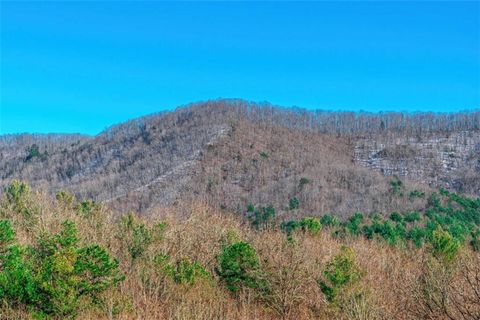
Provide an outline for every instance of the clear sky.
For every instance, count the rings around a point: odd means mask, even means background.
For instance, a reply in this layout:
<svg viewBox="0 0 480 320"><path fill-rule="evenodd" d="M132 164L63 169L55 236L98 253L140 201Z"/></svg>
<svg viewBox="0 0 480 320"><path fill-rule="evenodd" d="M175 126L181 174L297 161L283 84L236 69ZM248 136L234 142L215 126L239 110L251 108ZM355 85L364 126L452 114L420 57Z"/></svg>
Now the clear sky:
<svg viewBox="0 0 480 320"><path fill-rule="evenodd" d="M1 20L1 54L0 133L37 132L77 132L95 134L108 126L134 117L175 107L186 103L214 98L239 98L314 109L382 111L455 111L480 108L480 2L365 2L243 3L221 2L199 3L131 2L13 2L0 0Z"/></svg>

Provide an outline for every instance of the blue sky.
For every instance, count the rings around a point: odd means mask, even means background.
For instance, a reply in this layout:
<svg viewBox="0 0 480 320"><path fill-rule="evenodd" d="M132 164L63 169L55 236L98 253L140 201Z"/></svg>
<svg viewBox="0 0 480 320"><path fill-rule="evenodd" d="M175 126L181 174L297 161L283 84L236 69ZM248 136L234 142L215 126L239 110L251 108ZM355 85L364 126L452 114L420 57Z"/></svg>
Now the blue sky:
<svg viewBox="0 0 480 320"><path fill-rule="evenodd" d="M37 132L77 132L94 134L113 124L135 117L175 107L190 102L221 97L265 101L286 106L297 106L314 109L383 111L455 111L480 108L480 2L365 2L243 3L221 2L199 3L133 2L1 2L1 50L0 133Z"/></svg>

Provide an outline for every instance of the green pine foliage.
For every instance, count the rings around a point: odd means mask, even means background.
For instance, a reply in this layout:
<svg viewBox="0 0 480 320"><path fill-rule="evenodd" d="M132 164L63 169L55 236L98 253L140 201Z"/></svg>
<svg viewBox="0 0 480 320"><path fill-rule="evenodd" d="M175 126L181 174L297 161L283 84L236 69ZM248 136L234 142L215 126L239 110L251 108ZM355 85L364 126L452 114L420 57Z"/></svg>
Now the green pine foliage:
<svg viewBox="0 0 480 320"><path fill-rule="evenodd" d="M403 196L403 183L400 179L396 178L390 182L391 190L393 194L399 196Z"/></svg>
<svg viewBox="0 0 480 320"><path fill-rule="evenodd" d="M39 203L39 193L31 192L28 184L15 180L5 190L0 206L0 312L13 312L15 318L65 319L100 314L115 318L115 313L130 312L127 305L123 310L120 305L133 302L132 293L125 295L125 286L141 287L157 301L174 301L189 292L202 299L218 289L221 297L240 301L246 297L284 314L294 315L295 309L289 303L298 307L305 299L303 290L311 284L316 292L324 295L326 304L323 310L332 318L344 318L349 307L361 312L369 302L371 292L362 280L365 272L360 266L352 249L344 247L326 263L300 245L352 244L358 236L400 247L402 251L384 250L405 253L412 251L414 260L419 252L425 254L418 264L419 275L415 282L418 297L433 305L442 300L448 284L456 278L460 263L471 252L461 247L469 244L474 251L480 251L480 200L442 190L429 196L428 205L420 211L365 214L358 212L344 220L330 214L319 217L306 217L288 220L278 224L276 212L272 206L255 208L251 203L247 208L249 219L245 224L254 230L240 229L230 223L215 229L208 245L198 242L189 245L190 234L205 234L204 216L189 222L189 228L171 228L166 232L167 225L162 221L138 216L132 213L113 218L108 225L99 220L107 210L99 204L88 200L77 202L74 196L64 191L58 192L52 202L56 207ZM332 239L324 235L318 236L323 229L345 239ZM37 221L34 229L26 228L25 221ZM283 214L297 215L301 210L291 211L284 207ZM66 212L60 226L57 220L61 212ZM124 278L119 263L129 279L118 286ZM50 219L46 224L39 212L43 212ZM286 234L287 240L278 232L278 228ZM232 293L236 299L232 299L224 293ZM345 318L356 318L351 312ZM474 275L466 271L466 279ZM424 245L426 250L415 250ZM184 239L181 232L188 232ZM364 251L362 261L366 263ZM30 217L25 210L34 214Z"/></svg>
<svg viewBox="0 0 480 320"><path fill-rule="evenodd" d="M172 261L168 255L163 254L159 254L154 257L153 261L156 267L162 273L176 283L185 285L192 286L201 281L210 281L213 279L212 276L201 264L186 257L183 258L178 261Z"/></svg>
<svg viewBox="0 0 480 320"><path fill-rule="evenodd" d="M75 207L75 208L79 215L83 216L84 217L89 217L93 215L100 210L100 205L98 204L94 201L90 199L86 200L78 203Z"/></svg>
<svg viewBox="0 0 480 320"><path fill-rule="evenodd" d="M364 221L364 217L362 213L357 212L348 219L344 224L345 229L351 234L355 236L359 235L360 233L360 224Z"/></svg>
<svg viewBox="0 0 480 320"><path fill-rule="evenodd" d="M285 221L280 224L280 228L290 237L297 229L310 232L317 227L312 227L313 223L319 227L323 226L330 229L333 235L338 237L353 236L363 236L368 239L379 239L385 241L393 246L399 245L404 246L410 244L416 247L420 247L427 243L431 243L436 239L434 235L435 231L440 228L446 232L458 243L470 243L473 249L478 250L480 238L480 198L471 198L441 189L438 193L434 191L429 197L427 206L422 212L416 211L403 213L393 212L386 217L378 214L365 215L359 212L354 214L342 222L334 215L326 214L319 219L307 218ZM395 181L394 185L402 186L402 184Z"/></svg>
<svg viewBox="0 0 480 320"><path fill-rule="evenodd" d="M252 204L251 208L249 205L249 210L254 210L247 213L249 213L249 217L252 227L258 230L262 230L271 229L275 226L276 211L273 206L261 207L255 210Z"/></svg>
<svg viewBox="0 0 480 320"><path fill-rule="evenodd" d="M243 288L251 288L255 289L261 287L261 274L260 259L252 245L246 242L241 241L223 247L222 251L218 258L218 264L217 273L224 283L227 289L233 292L236 292Z"/></svg>
<svg viewBox="0 0 480 320"><path fill-rule="evenodd" d="M5 203L5 207L9 207L9 215L19 215L25 220L26 224L31 225L35 224L38 214L38 209L35 204L32 198L29 185L24 182L17 180L13 180L4 190L3 202Z"/></svg>
<svg viewBox="0 0 480 320"><path fill-rule="evenodd" d="M451 262L456 256L460 245L459 241L452 236L448 231L444 231L439 227L432 233L431 240L431 249L432 255L438 259L441 259L447 262Z"/></svg>
<svg viewBox="0 0 480 320"><path fill-rule="evenodd" d="M314 235L318 234L322 229L322 225L319 218L311 217L305 217L300 220L296 221L297 220L291 220L286 222L282 222L280 226L281 230L285 232L286 234L290 235L297 230L301 230L305 233L309 234Z"/></svg>
<svg viewBox="0 0 480 320"><path fill-rule="evenodd" d="M76 201L75 196L67 191L63 190L57 192L55 196L57 201L63 205L68 208L71 208L74 204Z"/></svg>
<svg viewBox="0 0 480 320"><path fill-rule="evenodd" d="M294 197L289 200L289 209L291 210L298 209L300 204L299 200L297 199L299 198Z"/></svg>
<svg viewBox="0 0 480 320"><path fill-rule="evenodd" d="M390 215L390 220L395 221L393 222L401 223L403 221L403 217L397 212L392 212Z"/></svg>
<svg viewBox="0 0 480 320"><path fill-rule="evenodd" d="M92 305L100 299L100 294L105 290L121 281L123 277L119 270L119 262L115 259L103 248L97 245L80 246L76 227L72 221L65 221L62 225L62 230L56 234L43 234L33 246L24 246L14 243L14 233L9 222L4 220L0 223L1 235L0 274L0 302L11 307L22 306L35 310L40 314L64 318L72 317L76 315L81 304Z"/></svg>
<svg viewBox="0 0 480 320"><path fill-rule="evenodd" d="M156 223L149 227L144 221L137 217L132 213L128 213L123 216L121 220L118 232L117 237L124 245L124 248L128 255L132 264L139 258L143 257L152 243L162 240L164 231L167 225L163 222Z"/></svg>
<svg viewBox="0 0 480 320"><path fill-rule="evenodd" d="M34 144L32 145L26 149L26 152L27 154L24 161L27 162L28 162L36 158L41 159L39 160L43 161L47 160L48 156L48 152L46 151L42 153L43 152L40 152L38 145Z"/></svg>
<svg viewBox="0 0 480 320"><path fill-rule="evenodd" d="M339 295L340 295L351 286L357 283L363 277L363 272L356 262L354 252L351 248L343 246L337 255L333 257L331 261L328 262L323 272L324 278L317 281L328 302L336 305Z"/></svg>
<svg viewBox="0 0 480 320"><path fill-rule="evenodd" d="M414 190L409 193L409 199L412 200L416 198L424 198L425 196L425 192L418 190Z"/></svg>
<svg viewBox="0 0 480 320"><path fill-rule="evenodd" d="M320 222L320 219L312 217L304 217L300 222L300 226L304 232L307 232L314 235L318 234L320 231L322 226Z"/></svg>
<svg viewBox="0 0 480 320"><path fill-rule="evenodd" d="M320 220L321 225L328 227L338 227L341 223L339 219L335 216L330 214L326 214L321 217Z"/></svg>

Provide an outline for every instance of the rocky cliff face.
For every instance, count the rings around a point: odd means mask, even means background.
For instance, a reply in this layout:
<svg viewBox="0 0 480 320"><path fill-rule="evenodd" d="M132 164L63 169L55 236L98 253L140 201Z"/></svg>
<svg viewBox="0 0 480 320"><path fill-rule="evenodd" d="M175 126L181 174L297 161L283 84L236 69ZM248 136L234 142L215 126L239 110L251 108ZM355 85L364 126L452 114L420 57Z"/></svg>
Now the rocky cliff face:
<svg viewBox="0 0 480 320"><path fill-rule="evenodd" d="M355 142L354 153L355 162L360 165L382 173L387 176L395 175L401 177L406 177L427 184L432 187L443 187L453 190L476 194L480 194L478 183L471 183L467 181L473 174L480 178L480 131L462 131L461 132L439 133L416 137L386 136L378 135L360 138Z"/></svg>

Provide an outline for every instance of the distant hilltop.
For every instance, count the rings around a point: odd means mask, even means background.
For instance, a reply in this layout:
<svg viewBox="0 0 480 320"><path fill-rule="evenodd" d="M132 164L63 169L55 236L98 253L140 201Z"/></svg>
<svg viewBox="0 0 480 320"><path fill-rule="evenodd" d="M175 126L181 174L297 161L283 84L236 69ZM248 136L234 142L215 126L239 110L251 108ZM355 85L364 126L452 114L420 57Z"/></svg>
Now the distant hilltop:
<svg viewBox="0 0 480 320"><path fill-rule="evenodd" d="M292 197L301 198L302 210L320 213L335 212L343 215L356 211L389 211L406 205L386 196L392 176L404 180L406 187L419 190L440 187L469 194L480 195L480 110L454 113L381 113L310 111L298 108L282 108L266 103L257 103L240 100L212 100L179 107L174 111L155 114L135 119L111 127L95 136L53 134L49 135L34 135L28 134L0 136L0 183L4 186L14 179L23 179L35 186L42 186L52 191L68 189L80 198L92 198L118 207L146 212L154 205L170 205L187 198L201 198L218 206L242 211L250 202L281 206ZM413 210L417 204L409 203Z"/></svg>

